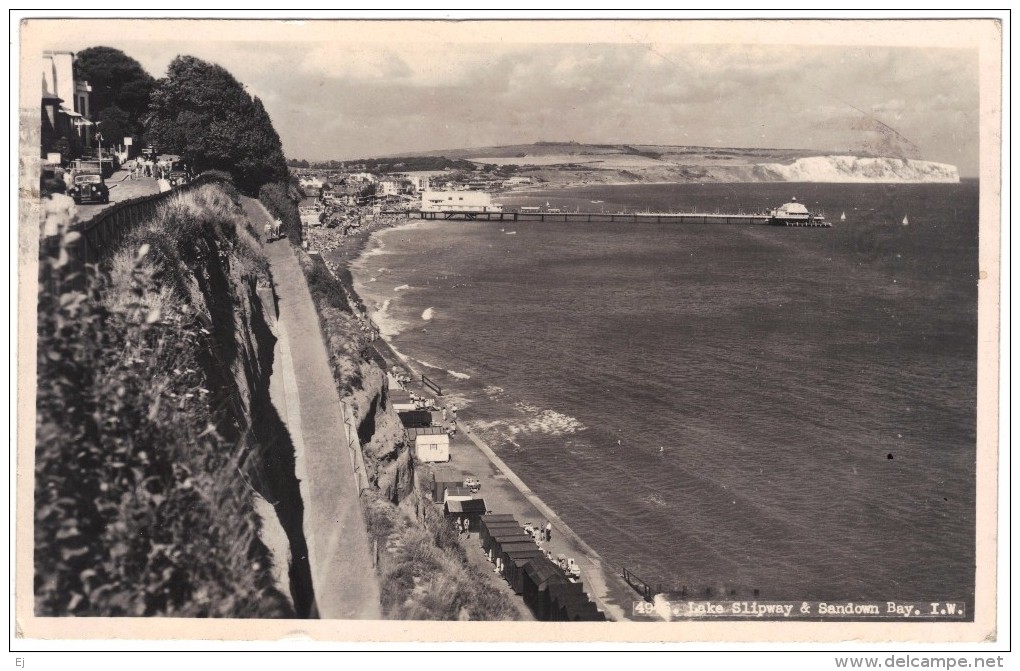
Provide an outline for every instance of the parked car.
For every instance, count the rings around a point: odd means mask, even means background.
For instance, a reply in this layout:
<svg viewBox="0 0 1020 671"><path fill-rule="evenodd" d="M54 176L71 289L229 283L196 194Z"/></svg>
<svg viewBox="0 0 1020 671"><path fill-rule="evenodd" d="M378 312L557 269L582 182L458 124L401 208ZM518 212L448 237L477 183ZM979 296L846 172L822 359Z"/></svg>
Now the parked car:
<svg viewBox="0 0 1020 671"><path fill-rule="evenodd" d="M467 474L464 481L464 486L469 489L471 493L477 493L481 488L481 482L475 475Z"/></svg>
<svg viewBox="0 0 1020 671"><path fill-rule="evenodd" d="M188 172L181 170L171 170L169 177L169 181L172 187L181 187L189 182Z"/></svg>
<svg viewBox="0 0 1020 671"><path fill-rule="evenodd" d="M68 193L78 205L84 202L95 203L109 203L109 190L101 174L79 174L74 177L73 185Z"/></svg>

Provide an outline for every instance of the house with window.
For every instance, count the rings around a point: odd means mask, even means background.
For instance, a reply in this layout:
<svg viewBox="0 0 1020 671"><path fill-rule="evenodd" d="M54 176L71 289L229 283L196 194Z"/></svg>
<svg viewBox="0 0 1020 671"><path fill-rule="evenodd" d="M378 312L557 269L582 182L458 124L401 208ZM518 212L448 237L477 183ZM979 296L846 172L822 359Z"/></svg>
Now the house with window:
<svg viewBox="0 0 1020 671"><path fill-rule="evenodd" d="M94 125L90 118L91 88L87 82L75 80L73 69L75 54L70 51L44 51L41 64L42 95L41 100L41 156L45 157L49 153L60 153L63 161L81 156L83 147L92 147Z"/></svg>

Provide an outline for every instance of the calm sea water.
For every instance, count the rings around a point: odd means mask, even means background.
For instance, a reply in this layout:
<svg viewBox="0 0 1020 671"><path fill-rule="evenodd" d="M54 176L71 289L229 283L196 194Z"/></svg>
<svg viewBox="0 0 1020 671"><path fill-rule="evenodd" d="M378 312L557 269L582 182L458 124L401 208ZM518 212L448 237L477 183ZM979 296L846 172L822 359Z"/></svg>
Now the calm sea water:
<svg viewBox="0 0 1020 671"><path fill-rule="evenodd" d="M795 196L835 220L835 228L818 230L729 225L426 222L385 232L354 268L358 288L396 349L416 361L468 409L463 413L510 466L615 568L627 567L649 582L673 588L758 590L764 599L973 599L974 547L978 185L972 182L959 185L863 185L767 184L606 186L502 198L505 204L543 204L583 210L759 210Z"/></svg>

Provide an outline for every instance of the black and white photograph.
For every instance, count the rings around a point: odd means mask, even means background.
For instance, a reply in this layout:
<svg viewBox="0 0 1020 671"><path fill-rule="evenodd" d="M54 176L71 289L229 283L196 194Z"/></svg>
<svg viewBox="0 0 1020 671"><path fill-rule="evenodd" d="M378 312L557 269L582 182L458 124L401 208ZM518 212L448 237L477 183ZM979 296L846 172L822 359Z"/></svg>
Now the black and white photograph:
<svg viewBox="0 0 1020 671"><path fill-rule="evenodd" d="M1002 24L996 20L442 20L65 18L28 16L10 27L19 35L17 264L19 273L15 625L25 638L104 638L115 621L119 638L275 639L291 631L325 641L992 641L996 632L997 558Z"/></svg>

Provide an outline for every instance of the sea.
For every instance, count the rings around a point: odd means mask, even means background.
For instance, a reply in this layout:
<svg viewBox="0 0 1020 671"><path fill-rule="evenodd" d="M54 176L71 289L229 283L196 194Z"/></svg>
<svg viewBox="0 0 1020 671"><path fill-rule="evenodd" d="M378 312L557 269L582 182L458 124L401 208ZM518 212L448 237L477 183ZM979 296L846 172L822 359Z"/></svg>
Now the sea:
<svg viewBox="0 0 1020 671"><path fill-rule="evenodd" d="M377 234L354 267L355 286L392 347L444 388L445 397L516 473L616 570L624 568L663 590L798 600L974 600L978 229L978 182L957 184L657 184L581 187L498 196L504 206L537 205L582 212L655 211L757 212L796 198L834 223L829 229L707 224L419 221Z"/></svg>

